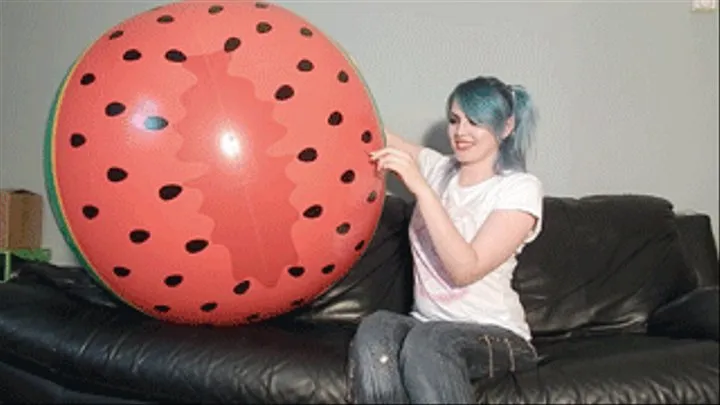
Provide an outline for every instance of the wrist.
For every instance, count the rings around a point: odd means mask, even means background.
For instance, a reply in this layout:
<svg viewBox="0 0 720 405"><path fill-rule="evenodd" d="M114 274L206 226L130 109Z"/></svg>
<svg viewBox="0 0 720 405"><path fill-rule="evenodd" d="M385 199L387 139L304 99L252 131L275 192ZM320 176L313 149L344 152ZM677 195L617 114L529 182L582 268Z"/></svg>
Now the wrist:
<svg viewBox="0 0 720 405"><path fill-rule="evenodd" d="M422 201L435 199L436 197L434 190L427 184L425 182L419 189L414 192L416 200L419 202Z"/></svg>

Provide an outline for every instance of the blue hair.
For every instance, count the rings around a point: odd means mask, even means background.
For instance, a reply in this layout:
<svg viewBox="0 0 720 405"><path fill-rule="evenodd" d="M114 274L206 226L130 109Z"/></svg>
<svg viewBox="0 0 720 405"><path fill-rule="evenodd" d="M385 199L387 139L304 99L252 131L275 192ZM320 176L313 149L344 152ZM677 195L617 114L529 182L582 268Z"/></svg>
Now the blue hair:
<svg viewBox="0 0 720 405"><path fill-rule="evenodd" d="M494 77L485 77L481 76L468 80L457 85L448 97L446 111L449 118L453 101L456 101L469 120L476 125L483 126L492 132L499 144L498 158L494 165L497 173L508 170L527 171L526 156L535 134L537 115L536 110L529 94L523 86L517 85L508 85ZM505 139L501 139L506 129L507 120L514 116L515 120L515 127Z"/></svg>

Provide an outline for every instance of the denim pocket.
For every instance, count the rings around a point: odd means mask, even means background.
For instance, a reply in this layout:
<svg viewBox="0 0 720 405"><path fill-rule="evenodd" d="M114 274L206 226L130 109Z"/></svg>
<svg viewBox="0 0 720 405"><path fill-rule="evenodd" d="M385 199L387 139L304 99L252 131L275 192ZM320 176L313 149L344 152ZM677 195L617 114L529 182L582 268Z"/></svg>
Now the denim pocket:
<svg viewBox="0 0 720 405"><path fill-rule="evenodd" d="M511 359L512 369L511 371L521 371L535 366L538 360L538 355L533 345L521 338L515 339L504 338L505 341L508 348L509 355Z"/></svg>
<svg viewBox="0 0 720 405"><path fill-rule="evenodd" d="M497 372L506 371L512 372L519 371L534 367L538 357L536 352L534 346L520 337L510 336L501 336L490 334L481 334L480 339L487 347L487 357L486 362L488 377L492 378Z"/></svg>

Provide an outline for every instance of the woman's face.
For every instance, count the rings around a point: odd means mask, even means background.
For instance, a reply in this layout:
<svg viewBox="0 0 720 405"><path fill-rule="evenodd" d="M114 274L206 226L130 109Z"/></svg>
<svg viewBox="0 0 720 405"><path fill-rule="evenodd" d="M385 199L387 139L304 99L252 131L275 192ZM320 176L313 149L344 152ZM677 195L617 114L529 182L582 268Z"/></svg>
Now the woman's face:
<svg viewBox="0 0 720 405"><path fill-rule="evenodd" d="M494 160L498 152L498 143L496 138L492 132L486 127L477 125L469 120L457 103L454 100L451 107L448 129L449 140L455 155L459 162L465 164L476 163L490 159Z"/></svg>

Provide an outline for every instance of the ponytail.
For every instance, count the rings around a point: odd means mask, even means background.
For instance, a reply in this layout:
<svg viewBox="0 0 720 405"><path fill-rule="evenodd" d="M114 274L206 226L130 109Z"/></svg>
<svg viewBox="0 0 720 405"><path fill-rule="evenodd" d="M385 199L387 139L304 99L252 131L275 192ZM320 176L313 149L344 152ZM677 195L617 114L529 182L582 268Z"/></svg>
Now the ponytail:
<svg viewBox="0 0 720 405"><path fill-rule="evenodd" d="M526 156L528 151L534 138L537 118L537 113L532 100L529 94L523 86L517 85L508 86L512 94L512 103L515 122L514 128L506 138L500 142L499 153L496 170L500 171L513 169L523 171L527 171Z"/></svg>

